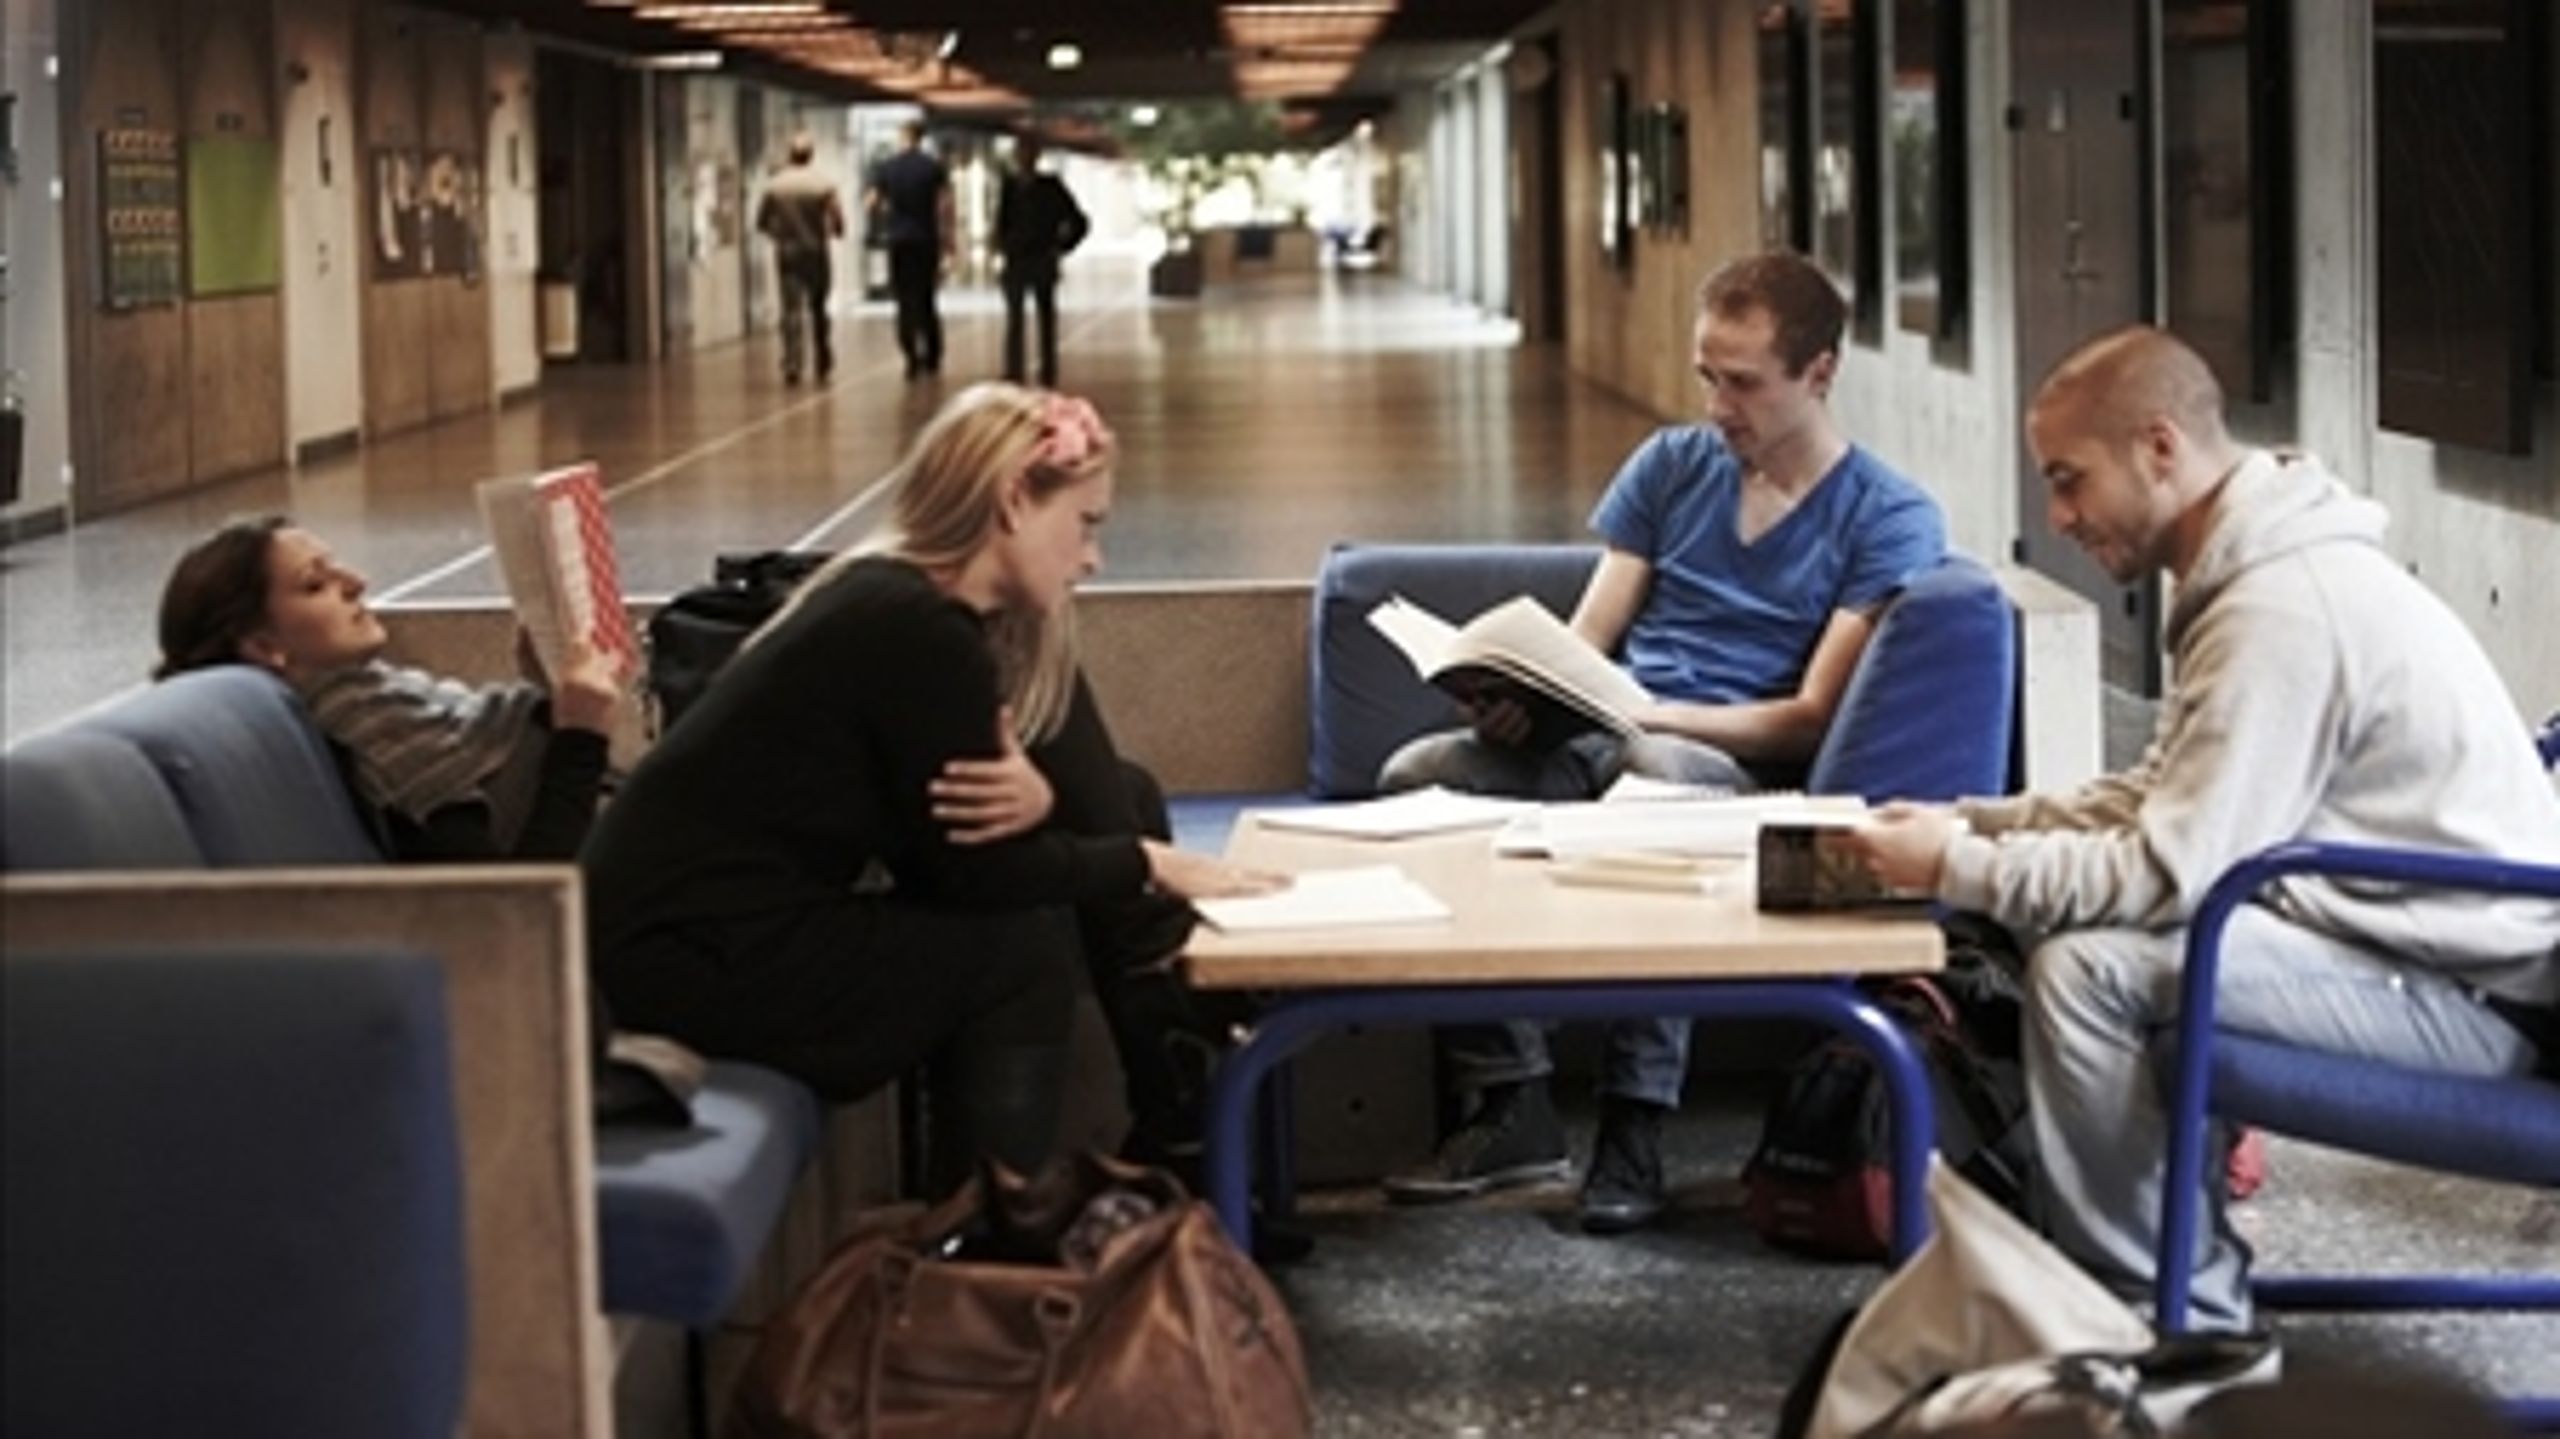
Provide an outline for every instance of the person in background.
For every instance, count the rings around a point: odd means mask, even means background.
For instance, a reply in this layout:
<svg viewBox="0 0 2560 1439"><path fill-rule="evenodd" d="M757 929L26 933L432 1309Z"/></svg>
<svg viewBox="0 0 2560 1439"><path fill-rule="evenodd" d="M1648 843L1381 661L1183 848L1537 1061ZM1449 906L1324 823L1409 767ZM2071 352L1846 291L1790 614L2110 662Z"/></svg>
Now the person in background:
<svg viewBox="0 0 2560 1439"><path fill-rule="evenodd" d="M1606 548L1570 622L1600 652L1617 654L1656 702L1633 740L1597 731L1539 750L1521 704L1508 698L1473 708L1472 728L1416 739L1387 760L1380 786L1391 791L1429 785L1557 800L1595 798L1623 774L1740 789L1795 782L1816 751L1886 600L1944 556L1943 516L1928 493L1846 438L1828 409L1848 309L1831 282L1803 256L1777 251L1725 264L1702 285L1691 343L1709 423L1661 429L1626 461L1591 517ZM1561 1177L1569 1170L1564 1134L1546 1090L1552 1066L1539 1024L1452 1027L1440 1036L1450 1068L1475 1099L1472 1115L1423 1167L1386 1180L1391 1198L1426 1203ZM1581 1196L1581 1223L1592 1232L1620 1232L1649 1222L1665 1204L1659 1121L1678 1104L1687 1066L1688 1019L1625 1021L1609 1027L1599 1135Z"/></svg>
<svg viewBox="0 0 2560 1439"><path fill-rule="evenodd" d="M867 212L881 231L889 257L897 336L909 380L939 373L943 359L943 336L936 293L944 269L956 255L957 229L953 195L947 169L923 147L926 126L919 120L901 126L901 149L875 166L866 195Z"/></svg>
<svg viewBox="0 0 2560 1439"><path fill-rule="evenodd" d="M823 382L835 367L828 302L832 282L831 243L846 232L845 217L835 181L815 166L815 141L805 132L790 139L787 165L772 177L759 203L755 227L774 243L780 299L784 383L797 384L803 372L803 325L812 336L816 377Z"/></svg>
<svg viewBox="0 0 2560 1439"><path fill-rule="evenodd" d="M2163 572L2177 582L2166 630L2173 680L2142 761L2071 792L1889 807L1856 841L1880 879L1995 918L2027 941L2025 1061L2039 1163L2032 1208L2060 1247L2130 1302L2152 1295L2168 1121L2153 1081L2152 1042L2175 1021L2186 926L2209 886L2239 858L2289 839L2420 847L2544 864L2560 862L2560 806L2517 705L2464 623L2383 548L2386 513L2303 454L2243 446L2226 431L2223 394L2204 360L2169 333L2137 325L2083 345L2045 379L2026 417L2028 442L2048 486L2048 520L2124 585ZM2560 1035L2543 1034L2560 993L2560 902L2289 879L2234 916L2220 974L2217 1022L2228 1029L2418 1068L2469 1074L2524 1073L2560 1059ZM2206 1185L2212 1232L2200 1235L2192 1300L2200 1330L2249 1327L2248 1249L2228 1223L2218 1182Z"/></svg>
<svg viewBox="0 0 2560 1439"><path fill-rule="evenodd" d="M1005 378L1020 384L1025 378L1025 299L1037 310L1040 333L1038 382L1045 387L1056 385L1058 370L1056 291L1062 259L1081 243L1090 229L1089 219L1061 179L1038 168L1043 146L1036 135L1024 134L1015 141L1014 168L1004 177L996 214L996 233L1003 266L1002 283L1006 307Z"/></svg>
<svg viewBox="0 0 2560 1439"><path fill-rule="evenodd" d="M741 650L712 689L636 768L585 851L597 981L619 1012L712 1054L760 1062L802 1079L829 1102L854 1101L927 1059L935 1063L936 1183L955 1184L980 1154L1029 1171L1055 1142L1076 965L1086 964L1119 1042L1141 1128L1173 1124L1184 1094L1162 1092L1162 1037L1131 1028L1159 1019L1197 897L1262 892L1280 881L1179 850L1155 835L1076 666L1069 606L1074 585L1100 568L1099 533L1112 505L1114 441L1086 402L989 382L957 394L926 424L892 474L893 496L885 528L818 571Z"/></svg>

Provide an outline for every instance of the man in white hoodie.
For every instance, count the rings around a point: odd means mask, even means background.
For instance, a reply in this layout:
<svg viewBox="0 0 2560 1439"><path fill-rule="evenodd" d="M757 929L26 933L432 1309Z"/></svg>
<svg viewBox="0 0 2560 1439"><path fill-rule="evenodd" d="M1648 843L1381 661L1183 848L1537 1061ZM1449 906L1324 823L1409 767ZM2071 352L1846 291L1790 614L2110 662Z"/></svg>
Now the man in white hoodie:
<svg viewBox="0 0 2560 1439"><path fill-rule="evenodd" d="M2166 569L2178 583L2167 631L2174 677L2149 748L2137 766L2067 793L1889 808L1860 838L1879 877L1999 919L2028 942L2026 1068L2042 1168L2036 1202L2050 1236L2099 1278L2139 1302L2151 1293L2166 1134L2148 1046L2174 1020L2184 927L2212 881L2237 858L2289 838L2405 845L2560 863L2560 807L2513 698L2460 620L2383 550L2384 510L2348 491L2311 458L2238 446L2224 430L2222 394L2201 358L2167 333L2137 326L2083 346L2047 378L2027 416L2028 440L2049 486L2048 519L2123 583ZM2222 1026L2413 1066L2471 1074L2524 1073L2549 1060L2526 1032L2560 995L2560 904L2440 893L2393 893L2290 880L2234 918L2219 987ZM2199 1245L2194 1317L2200 1328L2248 1327L2247 1257L2211 1190L2215 1223Z"/></svg>

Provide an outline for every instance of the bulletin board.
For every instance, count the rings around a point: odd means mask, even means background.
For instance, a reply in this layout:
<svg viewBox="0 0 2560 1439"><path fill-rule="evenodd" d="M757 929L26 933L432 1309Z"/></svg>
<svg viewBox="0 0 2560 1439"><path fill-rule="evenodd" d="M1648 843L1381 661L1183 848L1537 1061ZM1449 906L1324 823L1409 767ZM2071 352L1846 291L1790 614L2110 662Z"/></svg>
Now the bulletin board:
<svg viewBox="0 0 2560 1439"><path fill-rule="evenodd" d="M278 186L279 150L273 139L232 135L194 137L186 145L188 290L195 297L274 291L281 285L281 204Z"/></svg>
<svg viewBox="0 0 2560 1439"><path fill-rule="evenodd" d="M173 131L133 127L101 129L98 139L99 188L102 249L100 304L108 310L126 310L177 303L182 297L183 207L178 135Z"/></svg>

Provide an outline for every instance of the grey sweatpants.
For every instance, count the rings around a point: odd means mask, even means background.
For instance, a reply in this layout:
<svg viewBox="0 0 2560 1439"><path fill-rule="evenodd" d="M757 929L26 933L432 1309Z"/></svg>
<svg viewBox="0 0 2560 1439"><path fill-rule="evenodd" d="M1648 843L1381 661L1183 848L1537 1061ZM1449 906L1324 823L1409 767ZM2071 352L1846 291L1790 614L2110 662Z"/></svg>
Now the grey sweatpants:
<svg viewBox="0 0 2560 1439"><path fill-rule="evenodd" d="M2150 1051L2175 1022L2185 933L2103 929L2055 933L2033 946L2028 963L2026 1057L2032 1116L2041 1157L2035 1201L2039 1218L2058 1245L2126 1299L2147 1308L2152 1294L2168 1124ZM2216 1011L2217 1027L2420 1068L2479 1075L2525 1073L2536 1064L2536 1049L2465 987L2446 976L2301 928L2260 907L2240 910L2226 932ZM2245 1329L2253 1322L2246 1278L2249 1251L2227 1223L2218 1155L2207 1155L2207 1226L2199 1233L2193 1321L2201 1330Z"/></svg>

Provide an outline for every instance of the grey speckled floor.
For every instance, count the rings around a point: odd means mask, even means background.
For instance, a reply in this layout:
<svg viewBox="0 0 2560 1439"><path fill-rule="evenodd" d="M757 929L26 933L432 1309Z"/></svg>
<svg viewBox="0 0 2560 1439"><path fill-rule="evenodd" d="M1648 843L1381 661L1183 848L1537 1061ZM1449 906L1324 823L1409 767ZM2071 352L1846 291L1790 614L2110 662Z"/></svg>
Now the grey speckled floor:
<svg viewBox="0 0 2560 1439"><path fill-rule="evenodd" d="M1665 1132L1678 1207L1666 1224L1630 1237L1596 1240L1575 1228L1570 1187L1507 1195L1481 1205L1425 1210L1387 1208L1372 1189L1315 1193L1305 1203L1318 1254L1280 1279L1309 1350L1323 1435L1355 1439L1457 1439L1462 1436L1628 1436L1632 1439L1735 1439L1769 1435L1782 1396L1831 1321L1880 1283L1880 1269L1805 1261L1763 1247L1742 1223L1737 1175L1757 1132L1761 1093L1749 1080L1692 1080L1690 1104ZM2234 1213L2266 1273L2385 1269L2560 1272L2560 1194L2451 1180L2277 1138L2266 1188ZM2441 1372L2465 1384L2511 1393L2560 1394L2560 1315L2314 1316L2273 1316L2293 1375L2397 1365ZM2108 766L2129 767L2148 741L2156 705L2110 689L2104 707ZM1579 1159L1588 1151L1590 1115L1572 1115Z"/></svg>
<svg viewBox="0 0 2560 1439"><path fill-rule="evenodd" d="M1762 1247L1742 1224L1734 1179L1757 1127L1757 1097L1725 1089L1693 1102L1668 1139L1680 1207L1664 1226L1620 1239L1591 1239L1575 1229L1569 1188L1508 1196L1488 1205L1422 1210L1384 1207L1370 1190L1310 1195L1306 1220L1320 1240L1317 1256L1280 1277L1309 1351L1323 1435L1367 1439L1467 1436L1766 1436L1786 1387L1831 1320L1874 1289L1880 1270L1799 1260ZM2420 1265L2560 1269L2560 1195L2450 1181L2278 1140L2268 1188L2237 1211L2269 1271ZM2435 1369L2493 1388L2560 1394L2560 1317L2493 1316L2396 1319L2296 1316L2277 1319L2293 1373L2386 1363Z"/></svg>

